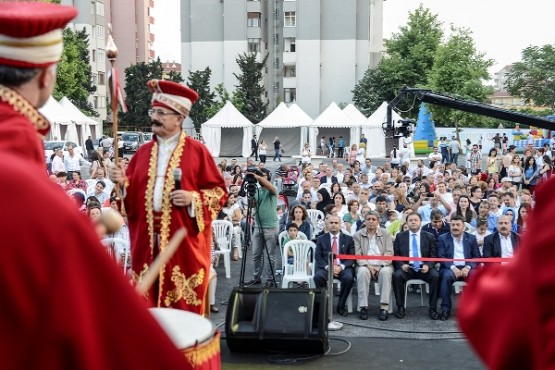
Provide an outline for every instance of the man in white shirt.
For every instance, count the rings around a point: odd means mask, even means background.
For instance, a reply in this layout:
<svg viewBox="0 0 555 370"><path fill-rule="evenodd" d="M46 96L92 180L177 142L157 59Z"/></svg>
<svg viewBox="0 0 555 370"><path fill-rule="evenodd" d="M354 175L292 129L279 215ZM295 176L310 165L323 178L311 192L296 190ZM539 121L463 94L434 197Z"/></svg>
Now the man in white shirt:
<svg viewBox="0 0 555 370"><path fill-rule="evenodd" d="M316 191L311 187L311 183L310 182L305 180L301 183L301 187L298 189L296 200L301 200L305 191L309 191L310 192L312 197L312 201L318 201L317 195L317 191Z"/></svg>
<svg viewBox="0 0 555 370"><path fill-rule="evenodd" d="M483 255L484 258L495 257L512 258L515 250L518 248L519 240L519 236L515 233L511 231L512 226L509 216L503 215L498 218L497 231L489 235L484 238Z"/></svg>
<svg viewBox="0 0 555 370"><path fill-rule="evenodd" d="M452 286L454 282L459 280L463 281L470 277L476 266L476 262L466 262L465 259L480 258L480 254L477 242L476 237L464 231L465 225L465 220L461 215L456 215L451 218L450 225L450 233L440 235L438 239L438 258L455 259L453 262L441 262L441 275L440 294L442 299L440 319L444 321L448 319L451 313L452 304L451 300Z"/></svg>
<svg viewBox="0 0 555 370"><path fill-rule="evenodd" d="M442 156L440 152L438 151L438 147L434 146L433 149L432 154L431 152L428 156L429 161L432 162L441 162L442 158Z"/></svg>
<svg viewBox="0 0 555 370"><path fill-rule="evenodd" d="M52 161L51 168L52 173L56 175L60 172L66 172L66 168L63 159L63 153L61 148L56 148L55 151L55 155Z"/></svg>
<svg viewBox="0 0 555 370"><path fill-rule="evenodd" d="M85 164L91 165L91 163L85 160L80 154L76 153L72 145L68 145L68 155L65 156L64 161L68 176L68 178L72 178L73 172L77 171L81 171L81 166Z"/></svg>

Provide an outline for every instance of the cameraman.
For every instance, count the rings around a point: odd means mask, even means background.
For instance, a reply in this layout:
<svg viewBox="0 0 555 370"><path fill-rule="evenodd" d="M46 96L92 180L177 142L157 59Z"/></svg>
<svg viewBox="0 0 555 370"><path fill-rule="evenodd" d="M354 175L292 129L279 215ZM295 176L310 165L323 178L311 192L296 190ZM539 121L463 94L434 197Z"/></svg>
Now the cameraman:
<svg viewBox="0 0 555 370"><path fill-rule="evenodd" d="M247 175L253 175L259 185L254 194L255 208L253 211L255 226L252 239L254 268L253 269L253 279L245 285L249 286L261 283L261 279L264 271L264 287L274 287L274 277L271 275L274 270L278 231L277 201L278 195L276 187L271 182L270 171L264 168L253 172L248 172ZM271 267L265 266L264 255L264 248L269 256Z"/></svg>

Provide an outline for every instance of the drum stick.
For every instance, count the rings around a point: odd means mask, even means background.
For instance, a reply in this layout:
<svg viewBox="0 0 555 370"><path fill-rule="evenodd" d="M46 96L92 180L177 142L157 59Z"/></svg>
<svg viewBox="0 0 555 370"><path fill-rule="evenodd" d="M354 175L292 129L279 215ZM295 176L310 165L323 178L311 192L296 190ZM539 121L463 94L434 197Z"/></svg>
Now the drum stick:
<svg viewBox="0 0 555 370"><path fill-rule="evenodd" d="M137 292L141 295L145 295L155 281L158 277L160 269L166 264L167 264L179 246L182 241L186 236L187 232L185 228L179 228L169 242L163 253L160 253L153 262L144 276L139 283L136 288Z"/></svg>

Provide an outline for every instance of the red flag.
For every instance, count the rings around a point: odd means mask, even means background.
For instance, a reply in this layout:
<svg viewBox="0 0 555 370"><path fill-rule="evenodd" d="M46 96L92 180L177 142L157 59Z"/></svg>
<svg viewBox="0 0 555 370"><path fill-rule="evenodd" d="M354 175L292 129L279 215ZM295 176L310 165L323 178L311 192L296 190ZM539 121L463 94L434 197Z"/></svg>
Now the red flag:
<svg viewBox="0 0 555 370"><path fill-rule="evenodd" d="M121 86L119 82L119 76L116 68L113 66L111 73L111 84L110 86L112 102L112 110L117 110L119 105L124 113L128 112L127 111L127 107L125 101L123 97Z"/></svg>

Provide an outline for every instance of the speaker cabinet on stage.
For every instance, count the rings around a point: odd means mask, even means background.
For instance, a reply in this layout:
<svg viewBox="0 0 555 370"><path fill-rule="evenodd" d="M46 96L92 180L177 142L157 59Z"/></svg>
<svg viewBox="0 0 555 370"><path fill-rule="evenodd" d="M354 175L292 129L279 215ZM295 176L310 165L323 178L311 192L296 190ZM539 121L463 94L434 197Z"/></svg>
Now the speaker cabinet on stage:
<svg viewBox="0 0 555 370"><path fill-rule="evenodd" d="M241 288L237 287L232 291L228 305L225 329L228 348L233 352L259 352L263 351L311 354L324 354L328 348L328 332L327 328L328 316L328 302L325 289L283 289Z"/></svg>

